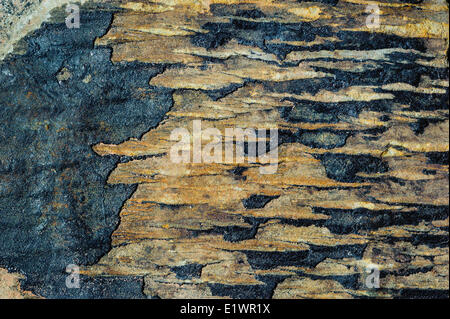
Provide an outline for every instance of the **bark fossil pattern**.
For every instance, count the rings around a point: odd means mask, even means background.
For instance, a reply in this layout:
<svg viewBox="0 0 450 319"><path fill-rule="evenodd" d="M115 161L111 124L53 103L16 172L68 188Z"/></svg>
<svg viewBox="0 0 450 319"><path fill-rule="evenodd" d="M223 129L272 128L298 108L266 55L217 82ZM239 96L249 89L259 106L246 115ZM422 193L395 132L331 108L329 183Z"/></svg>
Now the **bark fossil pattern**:
<svg viewBox="0 0 450 319"><path fill-rule="evenodd" d="M116 13L107 33L95 41L97 47L112 47L112 63L150 63L164 68L148 81L152 90L172 90L173 105L161 123L139 138L131 138L119 144L103 142L94 146L94 151L101 156L117 155L123 158L108 178L108 184L138 184L137 189L124 205L120 214L120 224L112 235L112 249L95 264L84 268L82 274L95 278L114 276L143 277L144 293L149 297L173 298L244 297L277 298L448 297L448 65L446 55L448 47L448 4L444 1L377 1L382 13L380 29L368 29L365 25L367 0L320 1L202 1L177 0L168 2L121 1L116 4L124 10ZM180 127L190 128L193 119L202 119L205 126L218 128L222 133L226 127L280 129L278 172L272 175L261 175L257 165L227 163L211 164L172 164L168 157L171 130ZM368 289L364 284L366 266L377 264L381 271L381 289Z"/></svg>

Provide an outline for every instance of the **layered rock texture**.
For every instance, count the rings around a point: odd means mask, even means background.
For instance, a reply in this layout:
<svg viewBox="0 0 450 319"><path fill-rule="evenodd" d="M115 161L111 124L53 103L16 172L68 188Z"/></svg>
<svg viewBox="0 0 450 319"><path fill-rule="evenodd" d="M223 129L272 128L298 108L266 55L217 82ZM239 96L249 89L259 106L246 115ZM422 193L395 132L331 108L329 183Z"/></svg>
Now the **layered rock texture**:
<svg viewBox="0 0 450 319"><path fill-rule="evenodd" d="M0 256L0 271L0 297L236 298L448 298L449 277L448 212L449 191L448 166L449 139L448 100L448 3L440 0L406 1L337 0L333 1L206 0L134 1L91 2L80 8L80 29L66 28L64 7L52 11L52 18L18 42L5 37L16 50L0 62L1 149ZM259 139L271 129L278 129L276 172L264 175L265 161L248 161L249 140L242 164L221 155L216 163L174 163L169 152L177 142L170 137L173 131L183 127L193 134L193 122L201 119L202 129L215 128L224 136L227 128L257 129ZM65 287L65 266L75 263L81 267L80 289ZM379 288L367 284L368 270L374 267L380 271ZM225 150L225 139L216 135L218 148ZM379 25L373 25L373 13L379 12ZM43 1L29 1L37 6Z"/></svg>

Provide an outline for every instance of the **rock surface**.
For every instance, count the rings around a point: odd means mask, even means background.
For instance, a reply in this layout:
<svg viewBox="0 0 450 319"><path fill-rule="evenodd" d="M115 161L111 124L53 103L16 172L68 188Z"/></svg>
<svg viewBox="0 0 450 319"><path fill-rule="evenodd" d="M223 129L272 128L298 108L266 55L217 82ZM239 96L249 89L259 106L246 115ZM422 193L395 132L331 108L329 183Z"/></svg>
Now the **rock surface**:
<svg viewBox="0 0 450 319"><path fill-rule="evenodd" d="M0 205L0 267L25 274L23 288L43 297L278 298L448 298L448 148L448 3L439 0L409 1L375 1L381 11L379 28L367 28L366 0L317 1L223 0L196 1L180 0L174 1L119 1L107 7L91 4L81 11L81 29L69 31L61 20L44 24L40 29L26 37L27 53L10 56L0 63L2 119L9 124L2 129L2 195ZM174 163L170 160L171 132L178 127L192 131L193 120L202 120L202 128L216 128L223 134L228 127L255 128L263 131L278 127L278 158L276 174L261 174L261 162L235 164L221 157L219 163ZM79 291L64 289L65 265L74 262L81 266L83 285ZM380 289L370 289L366 284L367 268L375 264L380 270ZM30 241L44 239L40 245L28 245ZM36 267L38 255L42 257L42 267ZM18 240L20 229L27 235Z"/></svg>

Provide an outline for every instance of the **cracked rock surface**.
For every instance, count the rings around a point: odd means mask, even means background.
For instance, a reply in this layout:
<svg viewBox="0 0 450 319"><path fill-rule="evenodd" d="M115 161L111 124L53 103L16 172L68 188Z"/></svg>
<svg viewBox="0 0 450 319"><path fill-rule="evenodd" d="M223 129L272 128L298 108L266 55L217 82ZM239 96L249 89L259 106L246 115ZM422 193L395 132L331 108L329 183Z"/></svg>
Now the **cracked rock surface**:
<svg viewBox="0 0 450 319"><path fill-rule="evenodd" d="M15 50L0 61L0 116L2 120L0 154L0 297L163 298L448 298L448 130L448 5L446 1L371 1L380 7L380 27L367 28L366 0L314 1L220 1L168 1L124 0L106 3L92 1L80 7L81 29L67 29L62 1L47 21L16 43ZM273 174L261 174L262 163L234 163L221 156L217 163L173 163L170 159L171 131L182 127L192 133L194 120L202 120L202 128L256 128L259 134L277 127L277 171ZM67 289L65 284L67 264L80 265L81 289ZM375 264L380 271L380 289L366 286L367 268ZM7 10L3 1L2 14L14 14Z"/></svg>

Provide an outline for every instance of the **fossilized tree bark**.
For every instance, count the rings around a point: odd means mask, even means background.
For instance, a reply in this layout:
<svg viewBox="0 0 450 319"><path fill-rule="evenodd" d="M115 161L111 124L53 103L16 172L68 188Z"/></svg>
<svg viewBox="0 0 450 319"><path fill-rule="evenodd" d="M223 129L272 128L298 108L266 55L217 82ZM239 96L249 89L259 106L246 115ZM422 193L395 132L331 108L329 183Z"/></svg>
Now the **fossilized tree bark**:
<svg viewBox="0 0 450 319"><path fill-rule="evenodd" d="M121 1L116 4L125 10L115 13L110 30L94 44L113 48L111 59L114 63L137 61L165 65L164 71L148 81L151 87L173 89L173 106L161 123L138 139L130 139L119 144L100 143L92 147L97 154L127 157L109 176L109 184L138 184L137 190L125 204L120 214L120 224L112 237L113 248L96 264L82 269L88 276L144 276L144 294L166 298L250 297L300 298L323 298L441 296L448 288L448 103L448 6L445 1L427 0L419 2L346 0L336 1L176 1ZM260 163L175 164L170 161L171 131L181 127L192 131L192 121L202 119L202 126L217 128L223 133L229 127L268 129L279 128L278 171L270 175L260 174ZM366 270L373 263L381 270L380 290L365 287ZM366 7L370 3L380 7L380 28L370 29L366 26Z"/></svg>
<svg viewBox="0 0 450 319"><path fill-rule="evenodd" d="M448 44L448 8L444 1L426 1L416 4L393 2L369 2L380 6L381 14L380 28L368 29L365 25L365 1L339 1L335 4L289 1L211 1L205 2L175 1L169 3L123 2L126 11L115 15L111 30L95 43L113 47L112 61L141 61L166 64L169 68L148 82L152 86L172 88L174 103L165 120L138 140L133 139L118 145L98 144L94 149L97 153L146 158L133 160L119 165L109 178L109 183L138 183L138 187L121 212L121 224L113 235L113 250L96 265L87 269L87 273L98 275L116 274L145 276L145 294L166 297L207 297L225 293L210 287L264 285L271 276L280 276L273 297L288 298L320 297L401 296L402 289L429 291L448 289L448 245L436 245L430 237L445 241L448 235L448 163L430 160L431 154L448 154L448 76L433 73L447 68L446 55ZM224 131L225 127L278 128L291 138L279 146L279 165L276 175L260 175L257 164L241 164L239 175L232 170L237 166L226 162L215 164L171 164L169 157L171 131L179 126L191 129L193 119L201 119L203 125ZM365 268L370 264L378 264L383 274L380 290L369 290L364 286ZM245 200L253 195L274 196L264 207L245 207ZM173 268L199 264L202 270L190 277L176 276ZM366 167L385 164L387 169L356 168L365 158ZM336 278L359 278L346 286ZM279 109L286 109L290 114L284 117ZM226 237L240 228L240 235ZM298 41L288 32L297 32ZM354 105L357 111L345 111Z"/></svg>

